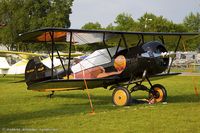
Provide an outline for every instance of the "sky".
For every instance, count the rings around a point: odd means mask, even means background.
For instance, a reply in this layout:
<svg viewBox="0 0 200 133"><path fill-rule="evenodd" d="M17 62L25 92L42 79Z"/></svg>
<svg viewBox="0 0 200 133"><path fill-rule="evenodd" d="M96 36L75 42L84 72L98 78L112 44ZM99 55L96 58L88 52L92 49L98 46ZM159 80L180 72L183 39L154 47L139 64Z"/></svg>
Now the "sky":
<svg viewBox="0 0 200 133"><path fill-rule="evenodd" d="M200 12L200 0L74 0L74 2L72 8L72 14L70 15L71 27L69 28L75 28L79 29L80 28L85 24L89 22L98 22L104 27L105 27L111 23L113 23L117 15L121 13L126 13L130 14L133 18L135 20L136 20L145 14L146 12L155 14L157 16L161 16L161 15L169 20L171 20L175 23L181 23L185 17L185 16L189 15L190 12L197 13L195 12Z"/></svg>

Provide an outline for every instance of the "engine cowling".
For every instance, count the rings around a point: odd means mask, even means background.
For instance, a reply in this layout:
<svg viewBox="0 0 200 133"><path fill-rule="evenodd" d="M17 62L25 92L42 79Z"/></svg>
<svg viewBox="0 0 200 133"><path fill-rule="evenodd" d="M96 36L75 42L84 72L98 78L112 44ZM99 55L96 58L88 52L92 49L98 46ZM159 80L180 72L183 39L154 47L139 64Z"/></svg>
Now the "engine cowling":
<svg viewBox="0 0 200 133"><path fill-rule="evenodd" d="M161 73L162 72L166 70L169 64L169 56L163 56L163 53L168 53L168 52L163 44L157 41L153 41L149 42L143 45L142 47L145 52L141 55L144 55L145 59L147 60L149 72L153 74Z"/></svg>

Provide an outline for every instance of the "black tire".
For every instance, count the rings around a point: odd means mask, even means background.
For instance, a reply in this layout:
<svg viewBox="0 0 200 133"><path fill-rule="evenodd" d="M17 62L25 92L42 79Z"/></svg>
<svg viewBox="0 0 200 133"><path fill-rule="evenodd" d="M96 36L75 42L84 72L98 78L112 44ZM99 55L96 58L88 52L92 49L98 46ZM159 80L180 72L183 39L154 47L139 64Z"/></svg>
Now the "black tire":
<svg viewBox="0 0 200 133"><path fill-rule="evenodd" d="M114 104L114 105L119 106L125 106L130 105L131 101L131 96L129 91L127 91L129 90L123 87L120 86L116 88L113 92L112 96L112 100Z"/></svg>
<svg viewBox="0 0 200 133"><path fill-rule="evenodd" d="M163 86L159 84L156 84L152 86L149 93L149 98L151 99L155 98L154 99L156 103L159 102L165 102L167 98L167 92L164 86Z"/></svg>

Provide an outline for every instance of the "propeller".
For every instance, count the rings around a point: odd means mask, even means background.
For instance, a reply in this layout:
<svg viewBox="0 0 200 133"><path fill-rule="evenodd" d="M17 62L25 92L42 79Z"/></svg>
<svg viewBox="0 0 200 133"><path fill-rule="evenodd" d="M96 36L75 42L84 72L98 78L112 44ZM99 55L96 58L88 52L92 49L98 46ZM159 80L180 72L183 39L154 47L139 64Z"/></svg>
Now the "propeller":
<svg viewBox="0 0 200 133"><path fill-rule="evenodd" d="M176 55L176 53L174 52L165 52L157 53L148 51L146 52L141 54L142 57L146 57L157 58L158 57L163 58L167 58L172 57L173 59Z"/></svg>

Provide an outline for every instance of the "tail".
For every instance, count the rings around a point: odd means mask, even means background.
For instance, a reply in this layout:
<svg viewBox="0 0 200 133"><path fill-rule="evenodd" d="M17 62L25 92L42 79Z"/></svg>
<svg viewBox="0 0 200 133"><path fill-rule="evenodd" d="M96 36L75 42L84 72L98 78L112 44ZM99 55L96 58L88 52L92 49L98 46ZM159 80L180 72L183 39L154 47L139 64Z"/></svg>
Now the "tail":
<svg viewBox="0 0 200 133"><path fill-rule="evenodd" d="M39 81L46 79L46 77L49 77L50 73L49 71L51 70L48 68L42 63L41 62L34 59L31 59L27 64L25 71L25 81L28 86L31 85L31 84L36 82Z"/></svg>

